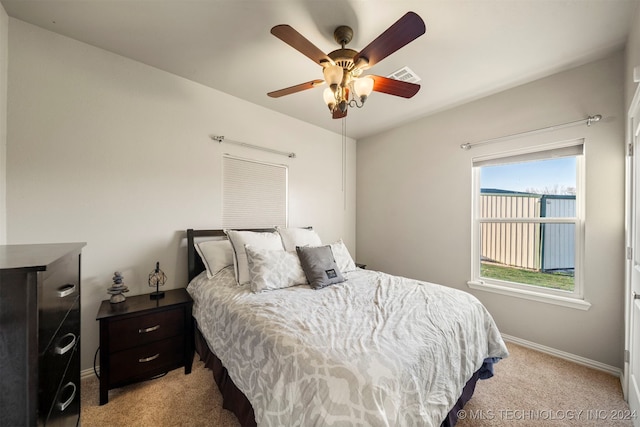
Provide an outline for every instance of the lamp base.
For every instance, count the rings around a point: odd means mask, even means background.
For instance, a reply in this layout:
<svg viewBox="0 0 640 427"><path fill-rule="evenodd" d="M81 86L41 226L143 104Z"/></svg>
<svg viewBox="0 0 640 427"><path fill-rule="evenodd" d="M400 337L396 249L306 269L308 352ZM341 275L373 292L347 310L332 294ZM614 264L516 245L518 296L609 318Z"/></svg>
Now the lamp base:
<svg viewBox="0 0 640 427"><path fill-rule="evenodd" d="M155 291L157 292L152 292L150 295L150 299L155 300L164 298L165 294L164 291Z"/></svg>

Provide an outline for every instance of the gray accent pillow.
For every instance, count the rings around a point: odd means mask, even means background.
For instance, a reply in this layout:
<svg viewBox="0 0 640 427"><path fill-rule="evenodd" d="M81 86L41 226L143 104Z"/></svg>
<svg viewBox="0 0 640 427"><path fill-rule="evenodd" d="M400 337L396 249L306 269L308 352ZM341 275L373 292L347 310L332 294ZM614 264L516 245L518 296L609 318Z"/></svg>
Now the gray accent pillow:
<svg viewBox="0 0 640 427"><path fill-rule="evenodd" d="M345 280L337 265L330 247L330 245L315 247L295 247L299 257L302 268L310 285L314 289L320 289L333 284L344 282Z"/></svg>

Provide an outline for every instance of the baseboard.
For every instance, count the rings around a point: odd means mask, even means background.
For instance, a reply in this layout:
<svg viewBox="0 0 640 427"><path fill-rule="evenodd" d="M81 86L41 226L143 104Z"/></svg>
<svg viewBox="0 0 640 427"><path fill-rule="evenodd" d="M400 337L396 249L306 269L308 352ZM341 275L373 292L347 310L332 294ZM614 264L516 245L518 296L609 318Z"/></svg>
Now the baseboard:
<svg viewBox="0 0 640 427"><path fill-rule="evenodd" d="M81 371L80 373L81 379L82 380L86 379L90 377L94 377L95 375L93 367ZM99 366L96 366L96 369L98 373L99 371Z"/></svg>
<svg viewBox="0 0 640 427"><path fill-rule="evenodd" d="M503 339L508 342L512 342L521 346L535 350L573 362L587 367L606 372L622 379L623 371L619 368L596 361L556 349L542 345L506 334L502 334Z"/></svg>

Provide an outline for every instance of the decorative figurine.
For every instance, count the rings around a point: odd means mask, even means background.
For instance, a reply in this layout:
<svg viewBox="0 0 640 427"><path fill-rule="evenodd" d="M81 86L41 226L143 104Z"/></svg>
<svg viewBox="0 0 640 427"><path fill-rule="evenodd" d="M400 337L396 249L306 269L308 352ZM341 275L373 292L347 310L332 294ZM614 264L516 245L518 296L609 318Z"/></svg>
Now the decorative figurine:
<svg viewBox="0 0 640 427"><path fill-rule="evenodd" d="M159 299L164 298L164 292L159 290L159 286L165 285L167 278L165 274L159 267L159 262L156 262L155 270L150 273L148 281L150 287L155 287L156 291L151 293L150 296L151 299Z"/></svg>
<svg viewBox="0 0 640 427"><path fill-rule="evenodd" d="M111 293L110 303L114 304L115 303L121 303L127 298L122 294L129 291L127 286L123 284L123 277L121 272L114 272L113 280L114 284L106 290L110 295Z"/></svg>

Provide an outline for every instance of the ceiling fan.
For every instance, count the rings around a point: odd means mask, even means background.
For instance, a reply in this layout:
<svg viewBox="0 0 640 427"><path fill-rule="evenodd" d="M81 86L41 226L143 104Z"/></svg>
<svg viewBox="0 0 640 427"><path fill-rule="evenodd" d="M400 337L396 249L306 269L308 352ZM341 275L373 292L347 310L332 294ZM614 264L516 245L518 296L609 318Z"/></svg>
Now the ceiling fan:
<svg viewBox="0 0 640 427"><path fill-rule="evenodd" d="M412 98L418 91L421 85L374 75L361 75L364 71L425 33L425 23L415 12L408 12L359 52L345 47L353 38L353 30L347 26L338 26L334 32L334 38L341 48L326 54L289 25L276 25L271 30L272 34L323 67L324 80L317 79L268 93L270 97L276 98L316 87L326 82L329 87L325 89L323 97L334 119L345 117L349 106L361 108L372 91L380 92L405 98Z"/></svg>

